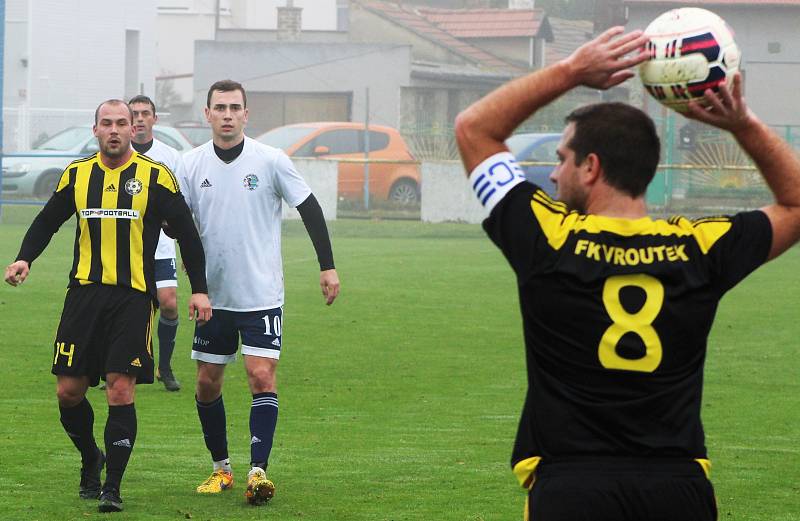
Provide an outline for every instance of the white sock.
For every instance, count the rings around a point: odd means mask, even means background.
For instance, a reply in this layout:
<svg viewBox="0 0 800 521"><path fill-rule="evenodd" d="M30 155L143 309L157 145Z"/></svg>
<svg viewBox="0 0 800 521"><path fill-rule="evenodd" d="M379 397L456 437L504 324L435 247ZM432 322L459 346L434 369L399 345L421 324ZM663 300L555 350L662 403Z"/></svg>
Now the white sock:
<svg viewBox="0 0 800 521"><path fill-rule="evenodd" d="M248 478L257 473L265 473L264 469L263 469L259 467L252 467L248 474Z"/></svg>
<svg viewBox="0 0 800 521"><path fill-rule="evenodd" d="M230 459L226 457L226 459L218 461L213 461L213 471L215 472L221 469L228 473L232 473L232 468L230 464Z"/></svg>

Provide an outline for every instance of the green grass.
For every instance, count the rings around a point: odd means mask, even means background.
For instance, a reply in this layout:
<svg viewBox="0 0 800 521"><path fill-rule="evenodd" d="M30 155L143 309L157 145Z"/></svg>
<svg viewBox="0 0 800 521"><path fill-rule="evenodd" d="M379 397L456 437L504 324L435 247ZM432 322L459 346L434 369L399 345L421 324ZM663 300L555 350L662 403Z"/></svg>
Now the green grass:
<svg viewBox="0 0 800 521"><path fill-rule="evenodd" d="M330 225L343 293L330 309L322 304L313 249L300 223L284 224L284 249L286 288L284 350L279 373L280 417L269 473L278 486L276 498L264 509L249 508L243 501L243 485L249 454L249 396L241 360L228 369L225 390L230 450L237 479L235 490L220 497L198 497L193 489L211 470L193 403L193 364L188 358L192 328L183 314L173 363L184 390L169 394L158 385L139 387L136 399L139 428L136 448L122 486L126 511L113 517L122 520L186 519L205 520L273 519L280 520L444 520L477 521L520 519L524 497L507 464L526 385L520 320L511 270L477 225L373 221L337 221ZM760 270L723 300L709 345L704 418L722 519L780 521L800 518L800 458L798 444L800 349L796 309L800 250L796 249ZM0 463L0 519L51 520L100 519L95 503L76 499L78 456L59 424L50 365L53 335L60 313L71 256L72 226L69 222L33 267L31 278L20 288L0 287ZM0 263L11 262L33 214L32 208L6 207L0 231ZM89 390L96 415L95 435L100 441L107 411L101 392ZM184 278L178 293L183 307L188 286Z"/></svg>

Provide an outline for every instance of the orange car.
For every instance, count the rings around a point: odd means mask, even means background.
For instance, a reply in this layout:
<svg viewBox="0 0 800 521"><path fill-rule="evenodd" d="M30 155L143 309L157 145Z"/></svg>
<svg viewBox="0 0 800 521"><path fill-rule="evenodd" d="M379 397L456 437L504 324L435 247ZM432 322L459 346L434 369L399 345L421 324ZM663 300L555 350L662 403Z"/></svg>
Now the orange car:
<svg viewBox="0 0 800 521"><path fill-rule="evenodd" d="M369 164L369 196L402 204L413 204L419 201L420 171L401 134L394 128L376 125L369 125L369 159L398 161L394 162L374 162ZM365 134L363 123L343 122L315 122L290 125L275 128L257 137L258 141L283 150L291 157L331 158L342 159L365 159ZM365 164L361 162L339 162L338 192L340 197L357 200L363 198Z"/></svg>

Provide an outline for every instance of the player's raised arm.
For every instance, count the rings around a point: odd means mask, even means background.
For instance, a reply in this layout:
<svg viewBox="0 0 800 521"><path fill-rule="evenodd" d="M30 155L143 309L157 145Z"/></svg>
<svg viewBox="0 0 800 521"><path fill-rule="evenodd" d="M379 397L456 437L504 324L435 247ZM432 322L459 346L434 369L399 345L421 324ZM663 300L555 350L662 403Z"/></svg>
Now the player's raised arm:
<svg viewBox="0 0 800 521"><path fill-rule="evenodd" d="M694 101L689 104L688 117L731 132L742 148L755 163L775 198L775 203L761 209L768 215L772 226L773 234L772 244L768 257L769 261L778 256L800 239L800 160L790 146L768 127L748 108L742 95L742 76L738 73L734 76L732 92L721 84L719 96L708 89L704 96L708 106L704 107Z"/></svg>
<svg viewBox="0 0 800 521"><path fill-rule="evenodd" d="M485 159L496 153L507 150L504 142L519 125L538 110L573 88L582 85L599 89L606 89L621 83L635 75L630 69L649 58L646 53L638 51L649 40L639 30L623 35L624 27L614 27L579 48L566 59L503 85L466 109L456 117L455 128L456 139L467 175Z"/></svg>

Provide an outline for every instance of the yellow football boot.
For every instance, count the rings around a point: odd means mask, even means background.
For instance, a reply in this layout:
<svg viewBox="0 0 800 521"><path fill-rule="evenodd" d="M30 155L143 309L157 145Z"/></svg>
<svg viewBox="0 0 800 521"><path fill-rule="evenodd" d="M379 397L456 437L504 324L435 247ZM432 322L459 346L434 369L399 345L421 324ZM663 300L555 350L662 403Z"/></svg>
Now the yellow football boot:
<svg viewBox="0 0 800 521"><path fill-rule="evenodd" d="M224 471L222 468L213 472L210 477L197 487L197 492L203 494L212 494L219 493L225 490L232 488L233 484L233 478L232 473Z"/></svg>
<svg viewBox="0 0 800 521"><path fill-rule="evenodd" d="M254 505L261 505L269 501L275 495L275 487L272 481L267 479L265 471L255 466L248 475L248 479L247 488L245 492L245 497L248 503Z"/></svg>

